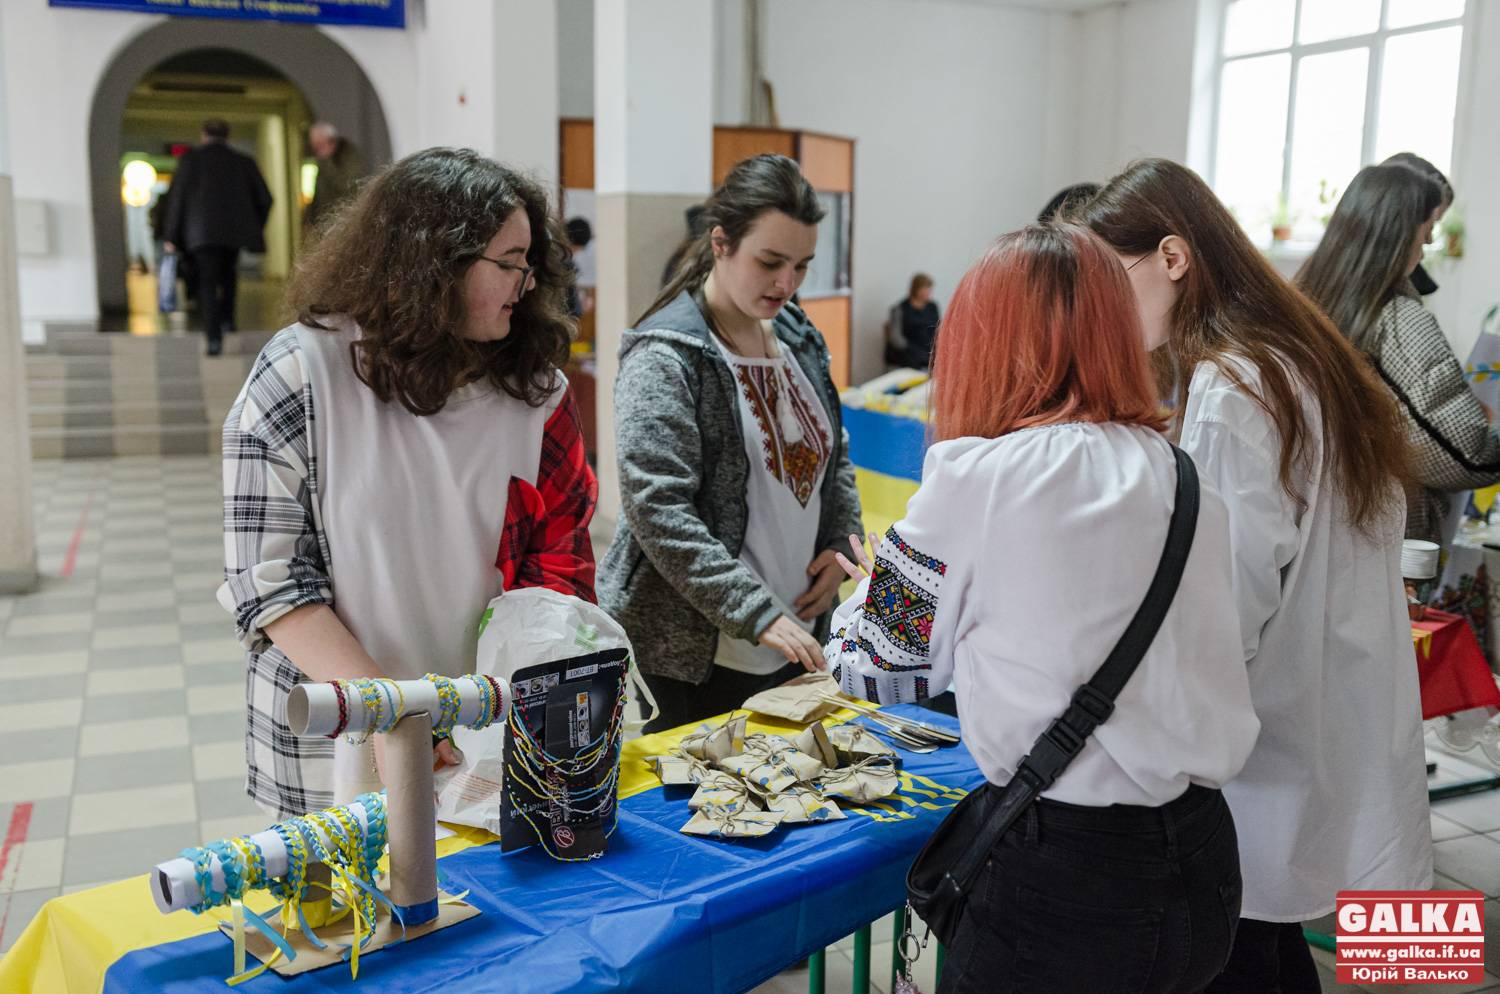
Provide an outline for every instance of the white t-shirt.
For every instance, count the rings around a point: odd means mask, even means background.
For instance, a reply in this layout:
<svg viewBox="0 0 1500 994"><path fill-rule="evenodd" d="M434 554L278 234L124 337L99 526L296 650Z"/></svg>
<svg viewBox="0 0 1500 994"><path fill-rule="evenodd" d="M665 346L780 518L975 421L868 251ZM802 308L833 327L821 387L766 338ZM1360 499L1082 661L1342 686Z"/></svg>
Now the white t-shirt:
<svg viewBox="0 0 1500 994"><path fill-rule="evenodd" d="M750 467L747 483L747 520L745 537L739 559L767 586L788 616L810 632L813 624L799 620L790 605L808 589L811 580L806 571L815 555L821 505L821 485L833 452L830 421L799 364L780 349L776 358L751 358L735 354L714 337L735 381L745 448ZM721 634L714 662L729 669L752 674L769 674L785 666L788 660L774 650Z"/></svg>
<svg viewBox="0 0 1500 994"><path fill-rule="evenodd" d="M352 325L337 332L296 328L316 412L314 450L318 455L321 519L328 544L335 613L389 678L415 679L430 671L450 676L474 672L479 617L491 599L502 592L502 577L496 563L511 478L536 484L546 422L566 394L562 376L549 402L537 408L481 382L459 388L437 414L416 417L398 402L384 403L356 376L349 354L358 332ZM335 796L340 804L366 790L378 790L370 744L354 747L341 738L335 743Z"/></svg>
<svg viewBox="0 0 1500 994"><path fill-rule="evenodd" d="M1161 558L1175 497L1176 469L1171 449L1159 434L1146 428L1109 424L1067 424L1016 431L996 439L969 437L935 443L927 453L921 486L880 544L873 574L837 612L825 656L845 692L886 703L925 699L954 682L965 743L990 782L1005 785L1038 736L1066 709L1075 690L1095 674L1139 607ZM1163 805L1194 784L1218 788L1234 777L1249 756L1258 728L1240 648L1225 507L1210 479L1203 479L1196 534L1175 599L1148 651L1116 700L1118 705L1044 797L1077 805Z"/></svg>

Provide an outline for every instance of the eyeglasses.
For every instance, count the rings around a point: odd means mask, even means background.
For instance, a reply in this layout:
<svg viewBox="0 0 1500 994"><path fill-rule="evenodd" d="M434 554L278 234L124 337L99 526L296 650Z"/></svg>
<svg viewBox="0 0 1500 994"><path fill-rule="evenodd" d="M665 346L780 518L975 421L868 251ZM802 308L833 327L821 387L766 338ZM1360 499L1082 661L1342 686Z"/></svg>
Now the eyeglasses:
<svg viewBox="0 0 1500 994"><path fill-rule="evenodd" d="M503 260L480 255L476 259L490 262L504 272L520 274L520 283L518 296L526 291L529 282L537 267L533 266L519 266Z"/></svg>
<svg viewBox="0 0 1500 994"><path fill-rule="evenodd" d="M1142 256L1125 268L1127 273L1132 270L1142 262L1151 257L1153 253L1149 253Z"/></svg>

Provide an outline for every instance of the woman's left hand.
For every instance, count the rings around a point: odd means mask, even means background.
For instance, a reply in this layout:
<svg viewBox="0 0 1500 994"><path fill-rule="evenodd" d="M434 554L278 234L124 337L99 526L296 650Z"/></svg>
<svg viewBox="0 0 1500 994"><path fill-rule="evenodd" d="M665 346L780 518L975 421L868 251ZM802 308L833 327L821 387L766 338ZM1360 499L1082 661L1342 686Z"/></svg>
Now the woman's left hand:
<svg viewBox="0 0 1500 994"><path fill-rule="evenodd" d="M791 605L801 620L810 622L833 608L836 601L838 589L844 578L842 569L837 560L837 553L831 548L819 554L807 568L807 573L811 579L809 589Z"/></svg>
<svg viewBox="0 0 1500 994"><path fill-rule="evenodd" d="M444 767L460 765L463 761L462 755L449 738L443 738L434 745L433 754L433 769L434 773L441 771Z"/></svg>

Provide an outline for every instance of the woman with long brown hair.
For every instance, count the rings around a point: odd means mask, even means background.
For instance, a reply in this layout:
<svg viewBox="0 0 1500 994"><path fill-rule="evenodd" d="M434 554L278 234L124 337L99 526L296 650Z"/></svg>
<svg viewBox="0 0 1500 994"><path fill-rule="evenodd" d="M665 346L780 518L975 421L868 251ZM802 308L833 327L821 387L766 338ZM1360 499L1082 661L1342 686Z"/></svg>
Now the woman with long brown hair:
<svg viewBox="0 0 1500 994"><path fill-rule="evenodd" d="M1178 512L1198 512L1183 559L1181 581L1110 712L1072 762L991 848L958 925L939 994L1004 990L1017 994L1198 992L1228 958L1241 893L1234 828L1219 788L1240 770L1258 731L1239 650L1224 502L1212 487L1183 479L1168 443L1126 274L1101 239L1077 225L1033 226L1003 237L964 276L949 307L934 359L934 441L906 515L887 532L854 595L839 610L825 656L846 692L886 704L923 699L953 684L966 743L989 782L989 796L1034 772L1022 757L1103 665L1153 581Z"/></svg>
<svg viewBox="0 0 1500 994"><path fill-rule="evenodd" d="M1470 390L1461 365L1434 315L1423 305L1412 281L1448 193L1444 184L1403 160L1362 169L1341 197L1319 246L1297 274L1296 285L1322 308L1370 362L1402 404L1406 435L1415 458L1407 503L1406 536L1436 542L1451 536L1457 515L1449 510L1451 495L1500 482L1500 441L1483 406Z"/></svg>
<svg viewBox="0 0 1500 994"><path fill-rule="evenodd" d="M1159 158L1136 162L1075 214L1109 243L1127 267L1149 342L1166 347L1178 374L1177 430L1181 444L1227 501L1243 652L1262 733L1244 769L1224 790L1238 827L1245 898L1233 956L1210 993L1298 994L1320 989L1299 923L1331 912L1340 889L1411 889L1431 884L1431 851L1417 684L1399 566L1406 448L1398 410L1372 368L1321 313L1276 274L1207 185L1188 168Z"/></svg>
<svg viewBox="0 0 1500 994"><path fill-rule="evenodd" d="M276 817L302 814L381 786L372 746L295 737L286 723L286 698L296 682L362 677L418 678L429 671L451 676L473 671L480 614L501 590L540 585L593 601L594 564L587 529L598 489L584 456L577 416L560 372L573 328L564 306L569 277L560 230L541 185L470 150L434 148L409 156L380 173L344 205L299 265L287 294L298 320L265 346L224 425L226 581L218 593L248 651L248 792ZM434 764L458 762L446 740L434 746Z"/></svg>

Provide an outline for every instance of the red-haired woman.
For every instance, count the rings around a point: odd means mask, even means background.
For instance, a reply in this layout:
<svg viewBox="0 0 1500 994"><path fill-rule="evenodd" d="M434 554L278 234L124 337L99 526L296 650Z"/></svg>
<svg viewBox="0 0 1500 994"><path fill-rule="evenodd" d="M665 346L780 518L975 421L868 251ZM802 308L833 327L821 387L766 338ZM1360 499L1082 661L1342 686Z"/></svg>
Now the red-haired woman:
<svg viewBox="0 0 1500 994"><path fill-rule="evenodd" d="M1371 365L1315 306L1278 276L1202 179L1180 164L1154 158L1131 165L1077 213L1126 264L1149 342L1163 347L1180 375L1179 443L1224 496L1228 508L1242 651L1262 732L1243 772L1224 789L1238 826L1244 883L1243 914L1229 966L1207 989L1213 994L1315 994L1321 988L1300 924L1333 911L1338 890L1426 889L1431 881L1432 858L1418 688L1399 563L1405 505L1400 485L1409 458L1398 408Z"/></svg>
<svg viewBox="0 0 1500 994"><path fill-rule="evenodd" d="M837 614L825 655L845 691L885 703L922 699L954 683L966 744L992 785L1009 782L1024 754L1100 666L1137 608L1161 558L1178 483L1173 450L1166 440L1126 274L1106 246L1083 228L1064 226L1032 227L1004 237L969 271L958 287L938 339L934 373L935 443L929 450L919 491L878 547L872 573ZM1233 822L1218 788L1239 771L1258 733L1239 650L1224 504L1207 486L1176 599L1109 716L1062 775L1003 837L971 890L940 991L1192 992L1216 975L1229 955L1241 890Z"/></svg>

